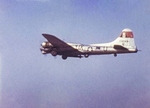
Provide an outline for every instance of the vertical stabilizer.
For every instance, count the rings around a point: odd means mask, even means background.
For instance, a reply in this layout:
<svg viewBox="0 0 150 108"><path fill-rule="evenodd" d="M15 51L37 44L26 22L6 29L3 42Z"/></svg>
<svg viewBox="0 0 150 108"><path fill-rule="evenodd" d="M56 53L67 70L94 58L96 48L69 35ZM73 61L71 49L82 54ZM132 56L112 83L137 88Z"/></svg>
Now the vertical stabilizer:
<svg viewBox="0 0 150 108"><path fill-rule="evenodd" d="M127 29L123 29L120 36L114 41L113 40L113 44L118 45L124 46L125 47L129 47L136 48L135 44L134 39L133 33L131 29L125 28Z"/></svg>

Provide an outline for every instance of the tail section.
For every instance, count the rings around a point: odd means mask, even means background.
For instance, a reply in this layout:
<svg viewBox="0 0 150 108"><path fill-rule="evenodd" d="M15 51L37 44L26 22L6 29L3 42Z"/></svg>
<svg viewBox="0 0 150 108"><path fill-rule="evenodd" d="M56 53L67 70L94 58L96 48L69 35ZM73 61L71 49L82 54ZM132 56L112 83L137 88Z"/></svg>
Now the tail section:
<svg viewBox="0 0 150 108"><path fill-rule="evenodd" d="M135 43L134 40L134 36L132 30L131 30L127 28L125 29L123 29L120 36L115 40L113 42L114 45L120 45L126 48L135 48L136 49Z"/></svg>

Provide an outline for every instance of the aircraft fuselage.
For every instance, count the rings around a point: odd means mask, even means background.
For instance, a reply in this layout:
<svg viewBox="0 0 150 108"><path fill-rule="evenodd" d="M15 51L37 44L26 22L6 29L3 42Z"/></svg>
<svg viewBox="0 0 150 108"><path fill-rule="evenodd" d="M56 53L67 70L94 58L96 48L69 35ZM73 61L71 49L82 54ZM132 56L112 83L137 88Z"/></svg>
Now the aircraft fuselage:
<svg viewBox="0 0 150 108"><path fill-rule="evenodd" d="M94 44L86 45L80 44L66 43L63 41L52 35L47 34L43 34L43 35L48 41L41 44L42 47L40 48L43 54L47 54L49 53L53 55L54 56L58 55L62 55L62 58L65 59L68 57L79 57L79 58L83 57L83 56L87 58L90 55L95 55L110 54L114 54L114 56L117 56L117 54L124 53L136 53L138 51L136 46L135 45L132 31L129 29L124 29L121 34L117 39L113 41L108 43L98 44Z"/></svg>

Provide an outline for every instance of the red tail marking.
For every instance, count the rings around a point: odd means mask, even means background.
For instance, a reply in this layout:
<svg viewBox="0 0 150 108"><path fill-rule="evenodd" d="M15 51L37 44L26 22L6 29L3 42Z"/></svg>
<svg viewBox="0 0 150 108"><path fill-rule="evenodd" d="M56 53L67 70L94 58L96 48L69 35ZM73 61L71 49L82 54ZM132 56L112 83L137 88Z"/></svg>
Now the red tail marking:
<svg viewBox="0 0 150 108"><path fill-rule="evenodd" d="M123 31L120 36L121 37L129 38L133 38L133 33L130 31Z"/></svg>

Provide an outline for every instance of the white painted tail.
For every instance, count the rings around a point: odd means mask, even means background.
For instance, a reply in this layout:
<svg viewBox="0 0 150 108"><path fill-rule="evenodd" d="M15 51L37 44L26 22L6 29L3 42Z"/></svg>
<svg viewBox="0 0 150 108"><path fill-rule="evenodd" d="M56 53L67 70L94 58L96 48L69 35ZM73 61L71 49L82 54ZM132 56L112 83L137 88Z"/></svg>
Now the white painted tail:
<svg viewBox="0 0 150 108"><path fill-rule="evenodd" d="M124 29L123 29L120 36L115 40L112 42L112 43L116 45L120 45L125 47L129 47L136 48L134 40L134 38L132 30L128 29L128 28Z"/></svg>

